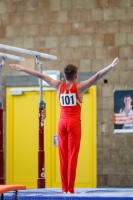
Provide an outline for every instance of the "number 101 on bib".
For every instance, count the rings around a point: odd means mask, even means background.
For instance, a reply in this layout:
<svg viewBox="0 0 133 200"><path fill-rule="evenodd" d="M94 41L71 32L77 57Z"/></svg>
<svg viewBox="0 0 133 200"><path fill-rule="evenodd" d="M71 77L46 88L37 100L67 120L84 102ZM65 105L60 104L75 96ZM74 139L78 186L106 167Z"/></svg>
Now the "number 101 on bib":
<svg viewBox="0 0 133 200"><path fill-rule="evenodd" d="M75 106L77 104L76 101L76 94L61 94L60 97L60 102L61 106Z"/></svg>

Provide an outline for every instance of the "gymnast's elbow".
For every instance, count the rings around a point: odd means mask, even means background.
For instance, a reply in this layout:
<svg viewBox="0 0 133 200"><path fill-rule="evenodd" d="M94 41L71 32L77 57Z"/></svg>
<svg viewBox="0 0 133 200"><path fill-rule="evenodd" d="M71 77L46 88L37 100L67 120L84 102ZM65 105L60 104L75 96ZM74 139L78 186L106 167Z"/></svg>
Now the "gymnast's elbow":
<svg viewBox="0 0 133 200"><path fill-rule="evenodd" d="M95 77L96 81L100 79L101 77L99 72L98 71L95 75Z"/></svg>

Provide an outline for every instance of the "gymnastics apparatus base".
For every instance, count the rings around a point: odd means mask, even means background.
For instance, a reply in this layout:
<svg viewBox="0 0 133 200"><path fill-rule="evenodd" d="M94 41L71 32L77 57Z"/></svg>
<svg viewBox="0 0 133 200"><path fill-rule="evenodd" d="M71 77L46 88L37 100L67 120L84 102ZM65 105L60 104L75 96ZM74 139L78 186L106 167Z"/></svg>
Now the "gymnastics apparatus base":
<svg viewBox="0 0 133 200"><path fill-rule="evenodd" d="M81 188L75 189L76 194L62 194L61 189L59 188L43 188L39 189L28 189L24 191L18 191L19 197L20 200L133 200L133 189L131 188L85 188ZM13 200L11 192L7 193L5 193L5 200Z"/></svg>
<svg viewBox="0 0 133 200"><path fill-rule="evenodd" d="M26 186L22 185L0 185L0 188L1 200L4 200L4 193L6 193L11 191L15 192L13 194L13 198L12 199L16 200L20 199L18 197L18 190L26 190Z"/></svg>

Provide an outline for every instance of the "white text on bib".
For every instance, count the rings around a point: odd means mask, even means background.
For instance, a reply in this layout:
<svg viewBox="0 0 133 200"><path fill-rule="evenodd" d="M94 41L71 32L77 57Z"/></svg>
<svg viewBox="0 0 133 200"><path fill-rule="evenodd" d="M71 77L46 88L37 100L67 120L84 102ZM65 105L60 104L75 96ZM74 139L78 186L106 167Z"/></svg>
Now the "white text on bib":
<svg viewBox="0 0 133 200"><path fill-rule="evenodd" d="M73 106L77 105L76 100L76 94L72 93L74 94L61 94L60 97L60 102L61 106Z"/></svg>

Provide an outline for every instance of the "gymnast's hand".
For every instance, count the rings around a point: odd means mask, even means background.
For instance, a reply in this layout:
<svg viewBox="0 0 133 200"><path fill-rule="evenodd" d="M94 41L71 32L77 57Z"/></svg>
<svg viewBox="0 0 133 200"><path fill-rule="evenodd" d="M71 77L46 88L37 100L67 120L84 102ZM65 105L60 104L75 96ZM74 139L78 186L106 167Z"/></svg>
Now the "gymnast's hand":
<svg viewBox="0 0 133 200"><path fill-rule="evenodd" d="M14 64L10 64L8 65L12 68L11 69L18 71L23 71L24 67L20 65Z"/></svg>
<svg viewBox="0 0 133 200"><path fill-rule="evenodd" d="M111 64L112 68L113 68L118 64L119 60L118 58L115 58Z"/></svg>

